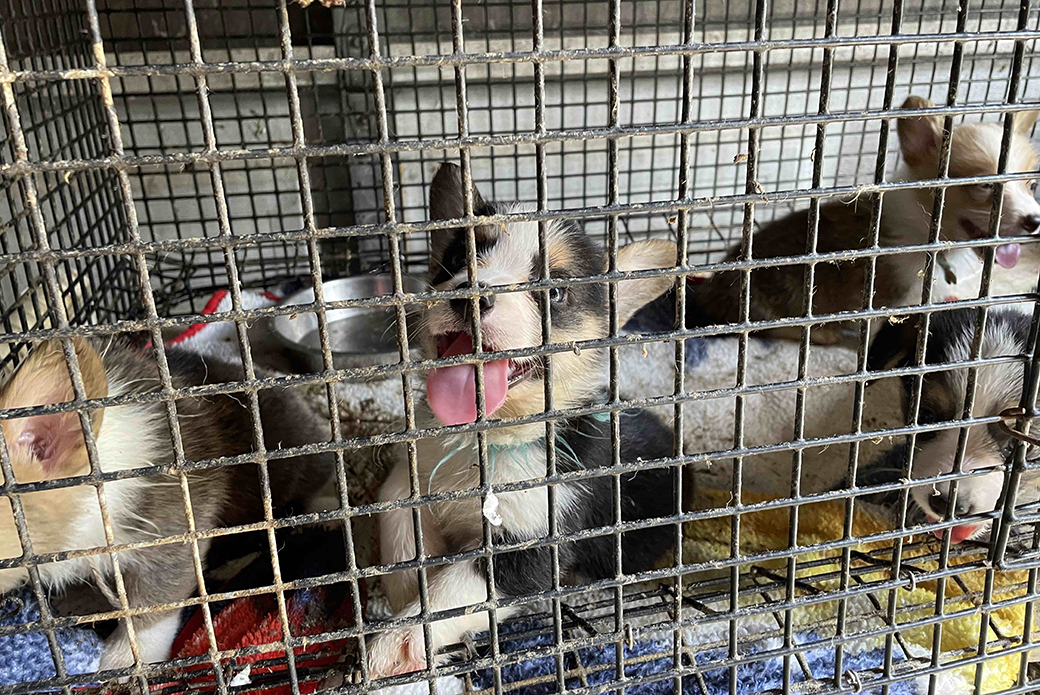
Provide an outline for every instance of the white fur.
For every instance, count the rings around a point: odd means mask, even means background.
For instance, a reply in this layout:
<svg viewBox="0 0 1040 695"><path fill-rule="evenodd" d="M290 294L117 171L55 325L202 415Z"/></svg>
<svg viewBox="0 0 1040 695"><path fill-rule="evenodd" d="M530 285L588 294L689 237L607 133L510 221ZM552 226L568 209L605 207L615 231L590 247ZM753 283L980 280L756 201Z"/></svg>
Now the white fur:
<svg viewBox="0 0 1040 695"><path fill-rule="evenodd" d="M180 628L180 611L171 611L145 625L135 624L135 640L142 663L152 663L166 661L170 656L170 650ZM120 621L119 626L106 642L100 661L100 670L108 670L128 667L134 663L125 621Z"/></svg>
<svg viewBox="0 0 1040 695"><path fill-rule="evenodd" d="M452 437L417 441L417 466L421 495L477 488L481 482L475 434ZM477 496L421 506L421 519L424 549L427 558L482 546L481 498ZM469 606L487 599L485 578L473 561L448 564L428 571L428 593L431 611ZM426 662L421 626L379 633L368 647L370 676L379 677L422 668ZM527 537L541 537L548 533L548 490L544 486L497 495L504 527ZM543 443L534 443L495 452L493 484L539 479L546 474L545 451ZM384 513L380 520L381 560L387 565L417 558L411 509L399 509ZM415 571L398 571L383 578L396 619L419 614L418 581ZM433 649L459 642L466 632L488 628L487 611L476 612L432 624ZM407 456L401 456L379 493L382 503L411 497ZM557 510L562 516L578 502L579 485L557 486ZM498 609L499 619L505 619L513 610ZM450 536L454 545L449 549L443 537ZM441 467L433 474L434 468L443 460Z"/></svg>
<svg viewBox="0 0 1040 695"><path fill-rule="evenodd" d="M971 509L972 514L994 510L999 506L1004 479L1004 457L991 443L986 425L977 425L968 428L961 471L968 472L986 469L991 471L958 482L957 506ZM995 414L1004 408L1016 404L1021 394L1023 371L1023 363L1015 362L977 367L976 388L973 415L978 416ZM959 442L960 428L945 429L918 447L915 453L911 477L914 481L931 479L953 472ZM1014 333L989 326L980 354L981 358L1016 355L1025 349ZM953 402L963 404L968 383L968 369L963 368L937 373L930 388L945 388ZM961 333L951 337L944 353L947 361L964 361L970 358L974 331L974 324L964 323ZM912 489L913 499L933 521L939 517L931 508L929 500L938 495L949 495L950 482L937 482L918 486ZM976 537L984 534L988 524L982 524L976 533Z"/></svg>

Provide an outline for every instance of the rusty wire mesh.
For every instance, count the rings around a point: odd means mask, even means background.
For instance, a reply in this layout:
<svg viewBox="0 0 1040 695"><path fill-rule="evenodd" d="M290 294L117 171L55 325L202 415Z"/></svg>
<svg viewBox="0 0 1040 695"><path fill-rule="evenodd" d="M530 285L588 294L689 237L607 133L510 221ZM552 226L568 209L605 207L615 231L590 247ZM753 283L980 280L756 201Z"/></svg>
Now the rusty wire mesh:
<svg viewBox="0 0 1040 695"><path fill-rule="evenodd" d="M406 293L404 279L425 272L428 234L457 224L427 221L426 197L435 162L450 159L494 198L534 201L535 212L465 218L468 224L576 219L611 251L611 272L587 278L535 281L497 291L546 293L551 287L660 275L677 278L675 329L651 334L621 334L613 300L611 336L577 345L547 344L494 355L496 359L606 347L611 358L608 402L545 412L508 423L545 422L547 442L562 416L607 413L617 457L618 413L625 408L670 408L675 431L674 458L609 467L613 477L648 466L679 468L732 461L729 504L705 510L683 509L681 484L668 519L682 540L682 525L712 518L730 520L730 558L685 557L680 542L664 568L573 586L562 582L556 561L552 589L534 596L490 599L472 608L489 611L490 633L468 646L477 656L378 685L464 674L468 689L500 692L547 686L590 694L670 680L686 692L710 692L703 673L724 668L730 693L740 692L739 666L780 656L785 693L798 678L821 693L892 687L951 669L1020 654L1021 678L1008 692L1030 692L1038 686L1028 668L1037 553L1009 548L1017 522L1036 512L1007 506L993 548L936 546L905 560L902 552L925 547L913 536L952 526L952 520L917 526L907 518L907 482L877 488L900 496L900 527L868 539L895 543L873 560L854 548L865 541L851 535L810 548L840 555L808 561L798 544L752 556L740 553L741 521L753 512L787 510L797 539L799 508L826 500L842 502L849 530L858 489L808 494L799 484L807 450L847 445L849 474L854 480L864 442L954 427L995 422L992 416L918 425L916 407L905 425L881 430L863 427L869 324L908 310L869 308L841 315L863 326L855 371L827 376L810 375L809 316L752 324L746 321L750 269L778 264L776 258L720 262L730 245L748 242L757 224L808 205L815 221L824 197L855 194L875 211L871 235L876 241L885 191L950 185L944 161L939 180L894 183L885 177L897 155L888 118L908 91L932 96L947 124L986 119L1006 124L1002 158L1006 165L1011 118L1040 99L1040 73L1033 61L1040 10L1024 2L904 0L697 4L683 0L553 0L428 3L421 0L376 0L303 10L285 1L3 0L0 4L0 80L5 105L0 161L0 367L10 370L41 340L60 339L77 396L73 402L0 412L2 419L78 411L92 461L89 475L34 483L16 482L3 446L0 461L23 555L0 560L0 568L25 567L42 614L36 623L0 628L0 635L46 632L57 671L53 679L0 686L3 694L72 688L98 679L66 672L55 629L187 606L202 606L209 652L173 665L210 667L219 693L236 691L222 664L227 658L281 649L287 670L271 680L298 694L304 682L345 693L375 690L364 664L364 637L392 624L364 616L360 586L393 568L357 562L355 521L399 507L416 509L446 496L419 496L390 505L356 497L345 463L353 453L404 443L415 478L417 439L444 433L418 427L410 378L436 363L409 350L408 307L435 300L479 297L473 290ZM105 517L107 546L36 555L19 498L36 491L93 485L105 515L105 483L149 475L192 471L273 460L318 450L337 454L340 509L274 520L268 489L264 522L119 545ZM186 460L174 404L178 397L240 393L256 413L259 389L284 386L323 388L332 431L329 442L213 460ZM42 564L178 542L191 545L200 594L178 604L131 608L116 566L117 607L101 614L55 615L37 567ZM672 393L636 398L621 392L619 349L662 342L674 345L674 364L685 365L689 339L737 335L737 379L730 388L689 390L685 369L677 369ZM174 435L169 462L130 471L101 471L88 420L94 408L161 401ZM163 387L154 393L87 400L71 339L141 333L153 346ZM194 324L233 321L245 381L174 389L163 340ZM274 377L256 376L249 324L301 311L317 315L323 370ZM338 308L390 306L397 316L398 361L374 367L335 369L327 313ZM900 635L911 628L932 629L937 642L947 615L1027 604L1024 632L986 637L951 663L905 651ZM274 581L262 588L222 592L207 584L199 539L264 532ZM210 603L262 593L276 596L283 638L267 647L218 652ZM343 528L343 572L283 581L275 532L320 522ZM736 327L688 328L684 320L686 275L726 269L743 270L743 319ZM396 430L344 432L334 386L355 379L397 378L404 418ZM330 584L350 586L354 626L315 636L292 635L284 604L287 591ZM868 593L889 592L870 634L885 637L886 667L850 676L841 668L843 649L860 634L845 634L845 603ZM766 384L747 382L749 330L778 326L803 328L795 377ZM550 534L530 545L493 543L485 520L483 547L443 557L420 557L399 567L426 569L483 557L490 587L496 554L633 530L645 522L626 522L569 536L557 533L550 501ZM791 440L750 446L745 440L747 398L778 392L796 393ZM837 601L834 635L811 644L836 653L833 672L812 671L792 633L798 606ZM732 447L692 451L681 426L691 404L733 400ZM837 384L855 389L849 430L818 437L806 436L806 393ZM774 501L743 502L747 457L784 453L792 457L791 494ZM986 589L958 604L896 608L896 590L916 582L955 583L969 570L987 573ZM481 418L451 431L478 433L482 485L455 498L553 486L588 475L556 472L555 447L549 447L546 478L491 487L485 433L503 423ZM683 252L673 268L622 275L614 270L620 243L655 236L675 239ZM246 310L241 292L303 277L317 289L312 304ZM322 281L376 270L392 274L392 295L326 302ZM817 262L929 251L929 275L941 249L936 229L925 246L785 257L785 264L806 264L807 297ZM668 633L659 653L630 658L619 645L613 664L585 664L582 649ZM739 618L764 612L776 617L777 650L745 651ZM105 675L131 676L138 687L178 693L192 686L171 684L170 664L144 664ZM982 297L940 306L927 296L915 312L1033 302L1033 294L990 297L986 281ZM293 648L346 640L345 658L333 666L311 667ZM533 655L553 659L550 675L504 685L502 670ZM994 563L1029 570L1018 591L993 593ZM695 649L682 641L683 629L706 622L723 625L724 637ZM495 605L536 604L519 631L497 624ZM1016 359L1031 366L1025 400L1036 398L1035 330L1028 355L983 360L976 348L969 366ZM521 633L549 636L536 652L505 652L499 642ZM227 287L231 310L201 315L207 297ZM1007 182L1035 175L1001 173L957 182ZM648 675L626 675L639 660L666 662ZM895 613L924 607L935 614L900 624ZM930 368L919 363L891 373L918 381ZM720 649L720 658L698 662L695 650ZM1015 483L1026 469L1019 455L1009 476ZM429 623L435 614L426 603L415 621ZM472 675L483 668L494 675L481 686ZM740 603L747 594L765 597L757 607ZM994 239L960 244L993 249ZM1040 546L1030 530L1023 545Z"/></svg>

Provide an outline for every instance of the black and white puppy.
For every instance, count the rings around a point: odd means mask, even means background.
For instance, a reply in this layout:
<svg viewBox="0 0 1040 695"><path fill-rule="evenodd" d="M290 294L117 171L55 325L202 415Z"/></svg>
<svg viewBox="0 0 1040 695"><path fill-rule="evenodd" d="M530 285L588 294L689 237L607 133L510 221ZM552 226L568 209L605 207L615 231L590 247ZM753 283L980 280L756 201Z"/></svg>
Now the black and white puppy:
<svg viewBox="0 0 1040 695"><path fill-rule="evenodd" d="M951 422L948 428L918 434L911 473L913 500L931 523L946 518L951 494L951 483L948 476L954 469L960 431L955 422L962 418L968 381L968 366L928 372L923 378L918 422L922 424ZM984 537L992 522L978 517L1001 507L1005 464L1017 443L995 423L969 426L961 471L979 471L978 475L962 479L958 484L953 518L966 520L951 529L951 542ZM972 309L934 312L931 316L925 361L928 366L961 363L970 361L978 314ZM1006 409L1018 406L1022 395L1025 362L1016 360L978 366L973 417L996 416ZM988 311L980 358L1022 356L1027 354L1031 317L1017 308L1003 307ZM901 365L909 365L918 330L914 324L916 317L910 317L902 324L889 324L880 332L872 348L872 368L900 363L898 353L904 354ZM884 459L887 472L893 474L904 464L906 451L893 452ZM1036 485L1032 482L1019 493L1019 502L1037 499ZM906 402L909 398L912 378L904 378ZM1031 446L1026 458L1040 458L1040 452Z"/></svg>
<svg viewBox="0 0 1040 695"><path fill-rule="evenodd" d="M76 411L0 420L0 426L16 483L35 483L90 474L86 441ZM125 472L175 463L165 404L153 401L93 409L89 416L102 473ZM105 548L107 543L97 491L90 483L18 494L34 555ZM189 528L179 475L163 474L125 478L103 484L115 544L154 541L187 533ZM177 399L176 404L185 457L192 462L247 454L255 450L252 418L242 393ZM187 478L194 527L200 531L264 521L264 512L256 463L189 471ZM190 544L171 542L118 553L119 563L130 608L142 608L187 600L198 588ZM87 399L155 393L162 389L154 358L117 340L93 342L77 337L74 342ZM71 402L74 388L58 341L39 344L0 390L0 411ZM278 510L317 511L325 507L335 464L330 454L321 454L271 460L268 464L273 506ZM267 451L325 441L329 438L300 397L289 388L266 388L257 393ZM113 566L111 553L71 558L37 565L44 586L57 591L74 583L96 581L112 596ZM244 378L242 367L178 349L168 349L167 356L174 388L239 381ZM133 618L140 659L146 663L166 660L180 624L180 610L146 613ZM24 556L10 496L0 496L0 557L9 561L0 572L0 594L29 580L25 567L10 565ZM101 669L126 667L133 663L127 626L123 620L106 642L101 656ZM204 558L211 540L197 541Z"/></svg>
<svg viewBox="0 0 1040 695"><path fill-rule="evenodd" d="M548 536L548 489L537 487L498 495L482 509L480 496L473 496L423 505L421 515L426 556L434 557L482 547L482 512L493 526L494 542L510 544ZM615 568L615 537L610 534L559 545L559 564L565 578L598 579L648 569L670 545L675 532L671 524L623 533L623 567ZM537 222L476 227L477 282L490 289L539 279L541 266ZM513 360L503 359L484 362L485 408L490 419L509 419L544 411L542 356ZM485 297L480 302L483 349L489 352L542 345L542 317L539 300L532 292L512 291ZM480 485L476 435L462 434L418 441L418 481L423 495L471 489ZM608 334L608 287L603 283L588 283L550 291L551 341L556 344L600 338ZM494 484L541 479L546 473L545 425L535 423L491 429L487 435L490 475ZM564 409L605 401L607 369L602 350L574 350L551 355L554 407ZM556 486L557 533L562 534L610 526L615 522L611 475ZM611 466L609 423L597 417L576 417L558 423L556 446L558 472ZM550 221L546 241L551 278L578 278L606 272L606 254L576 225ZM476 420L474 366L462 365L437 368L427 376L427 396L432 415L447 426ZM660 467L621 475L621 521L651 519L675 514L673 471ZM423 347L430 358L472 353L470 299L437 302L424 313ZM546 546L494 555L495 587L501 598L522 596L552 589L551 550ZM487 599L483 560L440 565L427 572L430 610L439 611L477 604ZM378 633L369 645L368 664L373 678L416 670L428 663L421 625ZM665 426L645 412L621 413L621 462L671 457L673 437ZM468 284L465 228L433 233L429 282L435 290L453 290ZM379 520L382 561L387 564L412 560L417 555L410 508L384 512ZM432 219L456 219L465 216L460 169L444 163L431 184L430 207ZM618 251L618 269L628 271L674 266L677 248L669 241L646 241L631 244ZM669 277L618 282L617 302L620 325L674 284ZM383 576L396 617L416 616L420 609L416 572L402 570ZM487 610L476 610L432 624L433 649L458 642L470 630L487 629ZM380 500L389 502L411 497L408 462L402 456L381 489ZM519 205L500 206L487 202L473 189L474 212L479 215L533 209ZM511 612L499 608L500 618Z"/></svg>

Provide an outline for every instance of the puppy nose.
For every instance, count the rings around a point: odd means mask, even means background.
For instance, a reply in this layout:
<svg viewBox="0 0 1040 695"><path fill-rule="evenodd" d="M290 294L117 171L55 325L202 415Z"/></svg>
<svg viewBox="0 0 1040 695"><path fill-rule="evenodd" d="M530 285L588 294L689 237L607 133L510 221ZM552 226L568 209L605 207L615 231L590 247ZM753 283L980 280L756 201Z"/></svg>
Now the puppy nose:
<svg viewBox="0 0 1040 695"><path fill-rule="evenodd" d="M457 298L450 300L451 307L460 315L464 317L468 317L472 301L468 298ZM479 304L480 314L482 318L493 308L495 301L495 295L484 295L479 298ZM455 289L466 289L472 286L470 282L464 282ZM490 287L485 283L479 281L476 285L478 289L487 289Z"/></svg>
<svg viewBox="0 0 1040 695"><path fill-rule="evenodd" d="M929 505L937 516L941 518L945 516L949 507L949 499L948 495L943 493L929 497ZM970 504L961 490L956 504L956 515L959 517L965 516L971 513Z"/></svg>
<svg viewBox="0 0 1040 695"><path fill-rule="evenodd" d="M1024 231L1028 233L1036 232L1039 227L1040 229L1040 215L1033 214L1033 215L1024 216L1021 221L1021 225Z"/></svg>

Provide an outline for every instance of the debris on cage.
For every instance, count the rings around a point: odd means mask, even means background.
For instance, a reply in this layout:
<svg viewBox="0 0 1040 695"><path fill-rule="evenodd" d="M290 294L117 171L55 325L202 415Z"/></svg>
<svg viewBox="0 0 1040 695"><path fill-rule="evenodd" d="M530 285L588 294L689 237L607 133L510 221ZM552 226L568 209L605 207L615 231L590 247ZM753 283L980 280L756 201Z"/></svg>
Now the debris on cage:
<svg viewBox="0 0 1040 695"><path fill-rule="evenodd" d="M1035 437L1040 217L1035 127L1040 95L1035 49L1040 13L1030 2L740 0L718 5L667 0L447 0L37 0L0 3L0 433L0 687L5 695L45 692L295 694L626 693L652 695L835 691L901 695L1035 692L1040 686L1033 650L1040 540Z"/></svg>

